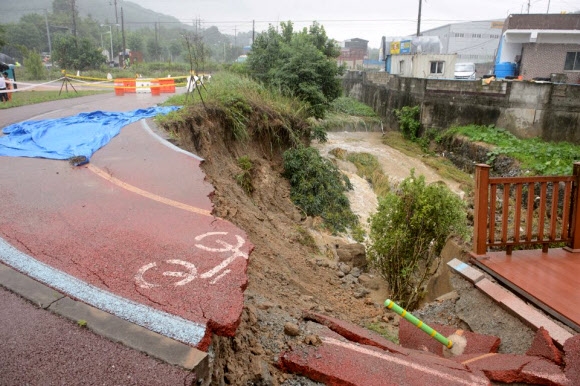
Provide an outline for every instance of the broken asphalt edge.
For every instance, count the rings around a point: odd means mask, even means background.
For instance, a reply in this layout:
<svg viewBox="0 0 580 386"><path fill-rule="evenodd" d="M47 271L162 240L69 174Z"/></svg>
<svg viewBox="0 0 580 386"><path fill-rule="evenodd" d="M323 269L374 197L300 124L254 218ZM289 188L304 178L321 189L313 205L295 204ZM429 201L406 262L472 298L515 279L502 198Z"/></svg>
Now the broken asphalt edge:
<svg viewBox="0 0 580 386"><path fill-rule="evenodd" d="M184 368L193 372L197 379L206 379L209 374L209 357L207 353L122 319L118 317L73 299L5 265L0 262L0 286L22 297L37 306L77 323L86 322L86 327L93 332L110 340L124 345L158 359L166 363Z"/></svg>
<svg viewBox="0 0 580 386"><path fill-rule="evenodd" d="M516 316L535 331L542 327L546 329L557 346L561 349L566 341L566 340L574 336L540 312L526 303L511 292L505 289L500 285L489 280L485 276L481 271L458 259L453 259L446 265L455 273L457 273L472 283L477 288L509 312Z"/></svg>

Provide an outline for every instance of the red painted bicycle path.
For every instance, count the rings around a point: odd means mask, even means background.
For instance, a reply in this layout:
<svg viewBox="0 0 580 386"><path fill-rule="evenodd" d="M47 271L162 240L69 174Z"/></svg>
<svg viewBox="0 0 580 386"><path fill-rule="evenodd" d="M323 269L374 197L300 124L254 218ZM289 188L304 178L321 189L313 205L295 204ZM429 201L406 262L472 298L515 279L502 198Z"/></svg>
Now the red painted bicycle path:
<svg viewBox="0 0 580 386"><path fill-rule="evenodd" d="M107 292L204 326L203 339L195 344L199 349L207 349L212 333L231 336L235 333L243 305L243 292L247 284L247 261L253 247L243 231L228 222L211 216L212 204L209 197L213 190L200 167L200 160L169 147L149 132L140 121L122 129L120 134L94 154L89 164L79 167L71 166L68 162L43 159L0 157L0 236L15 248L37 260Z"/></svg>

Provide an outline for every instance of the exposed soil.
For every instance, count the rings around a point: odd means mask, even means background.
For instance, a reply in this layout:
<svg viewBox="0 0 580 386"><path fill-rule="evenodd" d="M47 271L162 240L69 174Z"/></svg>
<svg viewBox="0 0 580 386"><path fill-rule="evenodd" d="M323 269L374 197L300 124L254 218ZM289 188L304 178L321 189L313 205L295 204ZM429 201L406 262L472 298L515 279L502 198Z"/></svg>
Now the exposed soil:
<svg viewBox="0 0 580 386"><path fill-rule="evenodd" d="M307 218L291 202L289 184L282 176L282 149L268 142L252 140L247 143L231 140L223 121L214 112L199 110L195 122L181 122L177 129L178 145L205 158L202 168L215 188L213 199L215 214L230 221L245 231L255 248L251 255L248 270L249 283L245 293L245 305L240 326L234 338L214 337L212 344L213 368L211 385L318 385L305 378L283 373L276 367L279 353L304 336L293 337L284 333L285 326L295 326L303 330L302 310L312 310L367 327L372 323L396 337L398 320L381 305L388 296L387 286L381 279L369 272L345 275L336 258L335 246L342 241L316 231L317 219ZM506 315L464 281L455 277L452 282L459 294L448 300L431 304L417 314L429 322L437 322L500 336L506 344L502 344L499 351L524 353L533 339L533 333L516 319ZM324 155L334 146L351 147L378 154L386 173L401 179L408 176L411 168L427 176L428 182L440 179L418 161L383 145L380 140L381 133L330 133L328 144L319 146ZM242 172L236 161L240 156L249 156L254 166L252 173L253 192L249 195L236 183L236 176ZM373 200L361 200L364 204L358 206L353 198L353 209L366 217L372 208ZM364 180L355 183L354 199L360 194L369 195ZM316 246L304 235L307 228L315 236ZM348 164L340 165L349 170Z"/></svg>

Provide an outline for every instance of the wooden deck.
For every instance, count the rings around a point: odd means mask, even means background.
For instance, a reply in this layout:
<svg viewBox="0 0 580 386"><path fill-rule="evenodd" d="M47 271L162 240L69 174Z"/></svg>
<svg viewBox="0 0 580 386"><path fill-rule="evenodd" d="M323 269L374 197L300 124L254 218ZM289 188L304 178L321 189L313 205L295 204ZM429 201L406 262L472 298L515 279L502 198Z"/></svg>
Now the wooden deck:
<svg viewBox="0 0 580 386"><path fill-rule="evenodd" d="M575 253L559 248L550 248L546 254L540 250L515 250L510 255L505 252L486 252L484 256L474 256L471 261L515 292L524 297L549 314L580 333L580 253Z"/></svg>

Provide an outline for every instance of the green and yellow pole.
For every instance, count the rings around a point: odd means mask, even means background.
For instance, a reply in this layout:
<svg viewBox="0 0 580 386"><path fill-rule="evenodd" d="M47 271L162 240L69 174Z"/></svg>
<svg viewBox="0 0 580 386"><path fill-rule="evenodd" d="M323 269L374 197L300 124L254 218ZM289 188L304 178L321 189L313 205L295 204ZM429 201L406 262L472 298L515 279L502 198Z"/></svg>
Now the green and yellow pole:
<svg viewBox="0 0 580 386"><path fill-rule="evenodd" d="M402 317L435 339L449 349L453 346L453 342L436 331L404 309L388 298L384 303L385 307L395 312Z"/></svg>

